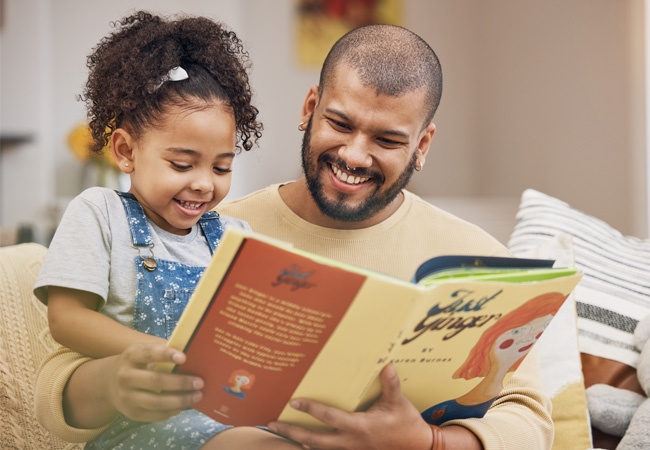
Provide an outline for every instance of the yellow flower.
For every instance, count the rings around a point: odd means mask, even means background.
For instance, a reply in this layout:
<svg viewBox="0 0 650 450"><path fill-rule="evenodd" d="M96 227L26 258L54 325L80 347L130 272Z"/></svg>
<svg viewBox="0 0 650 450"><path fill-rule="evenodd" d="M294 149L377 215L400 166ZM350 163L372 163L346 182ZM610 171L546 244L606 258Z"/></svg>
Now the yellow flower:
<svg viewBox="0 0 650 450"><path fill-rule="evenodd" d="M77 159L83 162L95 162L101 164L107 164L114 167L117 170L118 168L107 145L102 149L101 154L93 153L91 149L93 142L91 132L87 124L80 124L75 126L69 134L67 139L68 145Z"/></svg>

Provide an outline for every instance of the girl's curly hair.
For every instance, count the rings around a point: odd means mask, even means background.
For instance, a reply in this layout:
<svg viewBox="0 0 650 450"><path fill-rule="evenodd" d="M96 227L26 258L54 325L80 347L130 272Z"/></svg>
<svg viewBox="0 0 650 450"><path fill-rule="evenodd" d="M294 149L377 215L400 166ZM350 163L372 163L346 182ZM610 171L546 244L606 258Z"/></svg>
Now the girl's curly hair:
<svg viewBox="0 0 650 450"><path fill-rule="evenodd" d="M145 127L156 126L169 106L187 106L198 99L207 102L221 101L233 111L237 132L237 149L250 150L261 136L262 124L257 121L258 109L251 104L252 95L247 71L250 67L249 56L236 34L221 24L204 17L184 17L165 19L144 11L140 11L111 24L118 29L102 39L87 58L89 76L80 99L85 102L93 139L93 151L98 152L108 143L114 129L125 126L136 136L140 135ZM178 66L184 68L189 77L181 81L163 81L171 69Z"/></svg>

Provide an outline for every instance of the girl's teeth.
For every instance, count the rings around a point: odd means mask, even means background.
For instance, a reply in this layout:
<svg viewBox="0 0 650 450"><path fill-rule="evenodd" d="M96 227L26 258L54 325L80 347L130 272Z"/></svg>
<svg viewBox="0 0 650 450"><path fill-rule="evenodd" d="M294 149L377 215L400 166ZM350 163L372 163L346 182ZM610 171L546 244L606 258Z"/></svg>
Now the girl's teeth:
<svg viewBox="0 0 650 450"><path fill-rule="evenodd" d="M198 209L201 205L201 203L196 203L179 200L179 202L181 205L182 206L189 209Z"/></svg>

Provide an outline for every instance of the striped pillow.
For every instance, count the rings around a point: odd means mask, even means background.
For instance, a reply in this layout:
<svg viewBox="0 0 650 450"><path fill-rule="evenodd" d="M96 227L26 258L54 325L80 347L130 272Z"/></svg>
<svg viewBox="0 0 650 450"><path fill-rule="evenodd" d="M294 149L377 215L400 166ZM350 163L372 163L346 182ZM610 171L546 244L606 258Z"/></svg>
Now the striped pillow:
<svg viewBox="0 0 650 450"><path fill-rule="evenodd" d="M584 277L574 291L578 317L578 343L581 352L617 361L636 368L639 354L634 348L633 333L638 321L650 313L650 241L623 235L605 222L573 208L567 203L532 189L523 192L515 226L508 245L512 252L516 254L547 240L558 234L565 233L572 236L576 266L584 271Z"/></svg>

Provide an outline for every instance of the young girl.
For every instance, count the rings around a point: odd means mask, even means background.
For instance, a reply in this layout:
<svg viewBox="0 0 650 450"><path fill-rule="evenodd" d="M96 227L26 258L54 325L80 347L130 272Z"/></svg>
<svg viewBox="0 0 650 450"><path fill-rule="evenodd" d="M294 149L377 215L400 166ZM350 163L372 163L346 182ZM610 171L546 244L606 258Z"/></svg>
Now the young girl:
<svg viewBox="0 0 650 450"><path fill-rule="evenodd" d="M261 135L262 126L257 120L258 110L251 105L251 91L247 75L248 57L236 35L221 25L203 17L166 19L141 11L116 23L117 30L100 41L88 59L89 76L82 99L86 102L95 151L100 152L108 143L117 166L131 177L128 194L97 187L86 190L70 203L57 230L35 286L35 294L48 305L50 328L55 341L94 358L120 354L133 342L161 342L168 339L226 226L247 227L245 223L210 211L229 193L234 155L239 149L249 150ZM121 417L85 448L147 448L158 447L198 448L226 427L193 410L186 410L168 420L145 425Z"/></svg>

